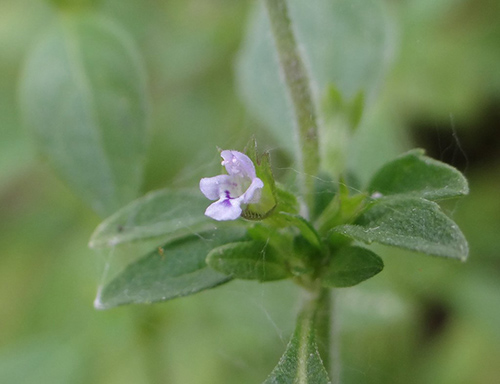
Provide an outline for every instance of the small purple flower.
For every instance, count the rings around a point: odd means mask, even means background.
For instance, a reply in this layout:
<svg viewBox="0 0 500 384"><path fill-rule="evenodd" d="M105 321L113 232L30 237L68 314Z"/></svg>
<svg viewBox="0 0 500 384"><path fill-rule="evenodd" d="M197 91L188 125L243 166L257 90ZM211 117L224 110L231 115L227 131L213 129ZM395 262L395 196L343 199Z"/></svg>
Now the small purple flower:
<svg viewBox="0 0 500 384"><path fill-rule="evenodd" d="M261 193L264 183L257 177L254 165L250 158L241 152L230 150L225 150L221 152L222 162L226 169L228 174L224 174L209 178L202 178L200 182L200 190L209 200L217 200L206 209L205 215L219 221L232 220L238 219L242 212L241 204L257 203L260 199Z"/></svg>

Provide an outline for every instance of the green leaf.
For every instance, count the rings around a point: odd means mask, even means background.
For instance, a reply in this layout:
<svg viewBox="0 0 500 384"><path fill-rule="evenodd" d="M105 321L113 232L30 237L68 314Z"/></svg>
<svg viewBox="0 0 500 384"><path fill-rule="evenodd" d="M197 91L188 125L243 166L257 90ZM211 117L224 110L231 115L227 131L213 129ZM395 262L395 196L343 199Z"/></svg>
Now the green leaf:
<svg viewBox="0 0 500 384"><path fill-rule="evenodd" d="M357 219L354 225L341 225L333 229L333 234L339 234L368 243L374 242L437 256L455 258L464 261L468 254L468 244L458 226L442 212L436 203L420 198L393 197L378 200Z"/></svg>
<svg viewBox="0 0 500 384"><path fill-rule="evenodd" d="M246 231L239 229L221 229L203 233L198 236L189 236L169 243L129 265L105 286L101 288L95 301L95 307L99 309L106 309L126 304L139 303L150 303L162 301L193 294L222 284L230 280L231 278L208 267L205 260L210 250L225 243L242 239Z"/></svg>
<svg viewBox="0 0 500 384"><path fill-rule="evenodd" d="M332 200L338 191L338 183L327 173L320 173L320 175L315 179L314 183L314 192L315 196L314 203L315 204L311 213L311 221L316 220L321 213L322 213Z"/></svg>
<svg viewBox="0 0 500 384"><path fill-rule="evenodd" d="M41 38L29 54L23 71L20 92L21 109L25 123L34 134L39 151L67 184L98 213L104 216L111 214L137 196L141 183L147 140L147 130L149 111L144 69L137 50L125 33L107 20L84 13L64 14Z"/></svg>
<svg viewBox="0 0 500 384"><path fill-rule="evenodd" d="M367 197L365 194L356 194L352 196L349 195L349 189L342 179L339 183L339 188L338 192L315 222L315 226L320 234L324 234L334 227L341 224L353 222L361 212L365 205Z"/></svg>
<svg viewBox="0 0 500 384"><path fill-rule="evenodd" d="M197 232L216 227L218 223L204 215L204 211L210 203L198 189L182 189L178 190L162 189L148 194L136 200L120 210L100 224L93 233L89 243L90 248L100 248L113 247L120 244L155 238L159 238L163 242Z"/></svg>
<svg viewBox="0 0 500 384"><path fill-rule="evenodd" d="M334 84L345 100L350 100L363 90L368 102L373 100L386 71L392 49L391 24L380 2L369 0L315 0L313 5L305 0L289 0L288 4L297 39L305 58L315 90L322 93L329 84ZM264 8L260 4L247 30L246 37L237 64L237 76L240 92L249 109L266 125L271 129L281 146L293 150L295 145L293 131L292 115L281 78L269 24ZM321 99L321 94L315 94L316 100Z"/></svg>
<svg viewBox="0 0 500 384"><path fill-rule="evenodd" d="M323 286L330 287L347 287L356 285L372 277L382 271L384 265L382 259L373 252L365 248L354 246L348 246L341 248L334 253L330 262L321 280Z"/></svg>
<svg viewBox="0 0 500 384"><path fill-rule="evenodd" d="M432 200L459 196L468 194L469 190L467 181L463 175L456 169L446 164L428 157L424 155L424 150L418 149L407 152L394 160L386 164L373 176L368 189L370 193L379 193L383 195L407 194Z"/></svg>
<svg viewBox="0 0 500 384"><path fill-rule="evenodd" d="M263 384L329 384L330 380L321 358L316 340L315 323L315 314L310 310L304 310L298 317L296 328L284 354L277 365Z"/></svg>
<svg viewBox="0 0 500 384"><path fill-rule="evenodd" d="M325 123L333 120L334 124L343 123L347 123L348 127L351 131L355 131L359 124L363 113L364 105L364 92L360 91L350 100L344 100L340 91L332 84L328 84L324 96L322 97L321 110L324 116ZM328 129L335 129L335 127L328 127ZM341 117L343 120L339 121Z"/></svg>
<svg viewBox="0 0 500 384"><path fill-rule="evenodd" d="M296 197L293 193L289 192L283 187L278 185L276 189L277 200L277 204L276 211L281 212L286 212L292 214L298 214L299 210L299 205L298 201Z"/></svg>
<svg viewBox="0 0 500 384"><path fill-rule="evenodd" d="M360 91L354 98L349 105L349 121L351 129L354 130L358 127L362 117L363 113L364 106L365 100L364 93Z"/></svg>
<svg viewBox="0 0 500 384"><path fill-rule="evenodd" d="M300 215L291 214L286 212L280 212L272 218L279 224L288 226L292 226L296 227L305 239L312 245L318 249L322 248L321 240L318 234L312 225Z"/></svg>
<svg viewBox="0 0 500 384"><path fill-rule="evenodd" d="M208 254L206 262L212 268L230 277L242 279L246 279L264 281L270 281L284 279L290 276L284 262L280 257L279 253L275 250L268 243L259 241L245 241L243 242L231 243L223 245L214 249Z"/></svg>
<svg viewBox="0 0 500 384"><path fill-rule="evenodd" d="M335 118L338 114L342 113L345 107L345 103L341 93L335 86L334 84L328 84L324 95L321 101L321 110L323 114L325 119L329 120Z"/></svg>

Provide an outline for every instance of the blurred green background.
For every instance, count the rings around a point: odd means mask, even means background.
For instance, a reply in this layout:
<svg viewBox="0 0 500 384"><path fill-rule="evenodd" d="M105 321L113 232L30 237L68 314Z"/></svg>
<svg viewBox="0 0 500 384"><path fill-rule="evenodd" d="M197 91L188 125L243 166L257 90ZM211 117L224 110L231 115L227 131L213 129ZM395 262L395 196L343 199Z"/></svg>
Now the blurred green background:
<svg viewBox="0 0 500 384"><path fill-rule="evenodd" d="M87 249L88 238L101 219L77 198L38 156L33 140L21 123L17 91L26 55L41 33L59 14L47 0L1 0L0 5L0 383L169 383L174 384L261 383L280 358L293 327L297 290L289 283L258 284L253 282L234 282L212 291L158 305L125 307L108 311L95 311L92 305L103 267L103 257ZM500 227L500 2L493 0L394 0L386 2L395 27L394 58L377 102L366 115L372 133L359 140L373 140L370 152L358 157L358 170L367 173L379 161L412 146L425 147L430 155L459 167L470 179L471 195L463 200L447 202L445 210L457 221L471 244L470 258L466 264L380 248L387 269L375 278L355 288L338 291L338 315L344 383L434 383L438 384L497 383L500 375L500 254L497 243ZM282 159L281 148L245 108L235 89L234 64L254 0L101 0L95 10L122 26L132 37L145 61L152 105L151 134L143 192L162 187L196 184L217 160L216 146L240 148L254 132L264 147L273 148L275 157Z"/></svg>

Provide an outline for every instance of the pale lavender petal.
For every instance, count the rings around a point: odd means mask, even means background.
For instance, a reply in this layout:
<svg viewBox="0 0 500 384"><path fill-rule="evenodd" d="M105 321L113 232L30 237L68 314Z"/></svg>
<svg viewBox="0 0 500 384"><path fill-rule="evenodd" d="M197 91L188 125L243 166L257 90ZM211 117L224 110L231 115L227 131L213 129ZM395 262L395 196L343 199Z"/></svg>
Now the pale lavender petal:
<svg viewBox="0 0 500 384"><path fill-rule="evenodd" d="M221 191L225 190L230 183L231 183L231 179L229 175L218 175L218 176L207 178L202 178L200 181L200 190L208 199L213 200L218 200L221 196Z"/></svg>
<svg viewBox="0 0 500 384"><path fill-rule="evenodd" d="M252 181L251 185L249 187L241 197L243 198L243 202L246 203L256 203L260 200L261 194L261 190L264 186L264 184L261 179L255 177Z"/></svg>
<svg viewBox="0 0 500 384"><path fill-rule="evenodd" d="M221 199L216 202L210 205L205 211L205 215L214 219L218 221L235 220L240 216L242 211L239 199Z"/></svg>
<svg viewBox="0 0 500 384"><path fill-rule="evenodd" d="M237 151L229 150L225 150L221 152L221 157L224 159L222 163L225 167L229 175L246 177L250 179L254 179L256 177L255 168L253 163L249 157L242 153Z"/></svg>
<svg viewBox="0 0 500 384"><path fill-rule="evenodd" d="M254 165L250 158L241 152L229 150L225 150L221 152L222 162L226 169L229 175L221 175L209 178L203 178L200 182L200 189L205 196L212 200L218 200L206 209L205 215L219 221L234 220L241 216L242 211L241 204L256 203L260 200L262 191L264 184L261 179L257 178Z"/></svg>

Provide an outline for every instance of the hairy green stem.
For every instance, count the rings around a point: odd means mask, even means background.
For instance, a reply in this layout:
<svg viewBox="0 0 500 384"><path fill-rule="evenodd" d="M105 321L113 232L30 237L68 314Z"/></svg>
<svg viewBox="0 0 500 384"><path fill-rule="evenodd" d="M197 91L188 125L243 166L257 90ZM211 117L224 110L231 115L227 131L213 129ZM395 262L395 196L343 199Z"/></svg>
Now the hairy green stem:
<svg viewBox="0 0 500 384"><path fill-rule="evenodd" d="M303 195L310 213L314 205L314 178L319 172L319 152L318 129L315 106L313 101L310 83L306 70L297 45L287 7L287 0L264 0L267 9L281 69L293 108L298 139L299 149L299 159L302 175L301 186ZM336 327L331 323L334 321L333 294L330 289L321 288L316 280L306 291L306 300L303 306L303 314L314 324L316 332L316 339L321 358L334 383L338 383L338 355L336 339L334 332Z"/></svg>
<svg viewBox="0 0 500 384"><path fill-rule="evenodd" d="M323 288L318 294L315 311L316 339L319 352L326 370L331 374L331 357L330 353L331 337L330 329L331 321L330 315L331 311L330 290Z"/></svg>
<svg viewBox="0 0 500 384"><path fill-rule="evenodd" d="M329 360L328 365L328 369L332 383L340 383L341 379L341 371L340 348L340 339L338 311L338 304L336 299L337 295L335 290L329 289L329 294L328 298L329 302L328 330L329 334L329 349L328 353Z"/></svg>
<svg viewBox="0 0 500 384"><path fill-rule="evenodd" d="M283 73L294 112L299 144L299 154L302 176L302 192L310 211L313 205L313 196L314 181L313 177L317 175L319 168L319 155L318 132L316 113L311 93L310 83L293 33L292 26L288 11L286 0L264 0L266 5L278 55L281 69Z"/></svg>
<svg viewBox="0 0 500 384"><path fill-rule="evenodd" d="M334 378L337 372L336 351L332 342L336 342L335 337L332 333L332 310L333 308L332 293L330 289L317 286L314 290L305 290L304 295L304 301L302 307L301 316L306 316L311 325L314 329L316 337L316 342L321 359L327 371L332 379L332 383L339 383Z"/></svg>

